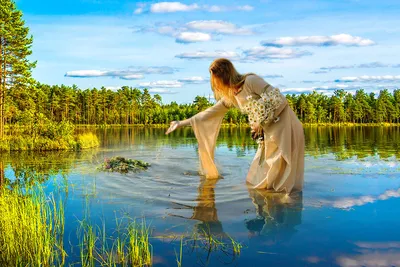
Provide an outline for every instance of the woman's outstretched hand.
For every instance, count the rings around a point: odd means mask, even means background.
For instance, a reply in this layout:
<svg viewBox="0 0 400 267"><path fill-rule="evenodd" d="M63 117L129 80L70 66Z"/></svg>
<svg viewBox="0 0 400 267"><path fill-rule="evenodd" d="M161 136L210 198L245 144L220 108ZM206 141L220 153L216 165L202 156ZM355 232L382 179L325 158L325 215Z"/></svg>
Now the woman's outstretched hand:
<svg viewBox="0 0 400 267"><path fill-rule="evenodd" d="M172 132L177 129L180 125L180 122L178 121L172 121L170 124L170 126L168 130L167 130L165 134L168 134Z"/></svg>

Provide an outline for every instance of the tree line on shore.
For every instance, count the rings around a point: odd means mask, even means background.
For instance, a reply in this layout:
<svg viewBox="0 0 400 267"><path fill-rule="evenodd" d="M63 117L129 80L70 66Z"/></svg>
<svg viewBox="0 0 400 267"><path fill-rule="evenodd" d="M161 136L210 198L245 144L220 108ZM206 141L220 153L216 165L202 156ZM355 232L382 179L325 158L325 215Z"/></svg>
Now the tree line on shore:
<svg viewBox="0 0 400 267"><path fill-rule="evenodd" d="M142 90L126 86L114 91L103 87L99 89L95 88L82 90L76 86L57 85L53 86L37 83L33 86L18 90L10 89L7 95L5 114L5 121L11 125L21 124L28 125L44 118L56 122L68 121L74 124L85 125L120 124L120 125L139 124L149 125L156 124L166 124L173 120L184 120L215 104L206 97L198 96L189 104L179 104L175 102L164 104L160 95L151 95L147 89ZM378 96L373 93L368 94L362 89L358 90L354 95L342 89L334 91L332 97L314 91L313 93L296 95L286 95L289 104L303 123L342 123L346 122L357 123L400 123L400 89L395 90L391 94L387 89L381 90ZM231 108L224 117L224 123L243 124L247 122L246 114L241 113L239 109Z"/></svg>

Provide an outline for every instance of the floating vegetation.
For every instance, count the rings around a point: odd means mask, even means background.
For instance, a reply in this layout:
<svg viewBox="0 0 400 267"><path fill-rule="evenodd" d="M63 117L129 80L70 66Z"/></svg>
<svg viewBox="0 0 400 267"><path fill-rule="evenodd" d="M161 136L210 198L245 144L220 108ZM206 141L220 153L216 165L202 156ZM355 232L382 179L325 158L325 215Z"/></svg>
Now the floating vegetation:
<svg viewBox="0 0 400 267"><path fill-rule="evenodd" d="M64 220L64 207L62 201L57 201L53 194L46 196L41 185L35 184L34 186L24 187L17 186L12 189L5 187L0 187L0 266L62 266L64 262L66 254L63 248Z"/></svg>
<svg viewBox="0 0 400 267"><path fill-rule="evenodd" d="M105 161L100 168L101 170L106 171L125 173L127 173L130 171L136 172L138 171L147 170L149 166L152 166L148 163L140 160L127 159L123 157L112 157L114 158L106 159Z"/></svg>

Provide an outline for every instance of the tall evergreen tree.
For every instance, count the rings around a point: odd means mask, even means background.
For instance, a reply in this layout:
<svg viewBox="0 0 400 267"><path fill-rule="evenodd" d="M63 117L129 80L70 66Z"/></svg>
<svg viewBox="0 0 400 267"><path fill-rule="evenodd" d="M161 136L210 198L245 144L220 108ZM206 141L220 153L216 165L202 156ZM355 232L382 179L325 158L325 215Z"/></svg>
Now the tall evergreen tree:
<svg viewBox="0 0 400 267"><path fill-rule="evenodd" d="M14 1L10 0L0 0L0 83L0 138L4 137L5 114L6 114L5 104L7 97L7 93L11 90L26 90L28 85L32 82L31 75L31 69L35 67L36 62L30 62L27 57L32 54L31 47L33 40L32 36L28 36L29 30L22 18L22 12L17 9Z"/></svg>

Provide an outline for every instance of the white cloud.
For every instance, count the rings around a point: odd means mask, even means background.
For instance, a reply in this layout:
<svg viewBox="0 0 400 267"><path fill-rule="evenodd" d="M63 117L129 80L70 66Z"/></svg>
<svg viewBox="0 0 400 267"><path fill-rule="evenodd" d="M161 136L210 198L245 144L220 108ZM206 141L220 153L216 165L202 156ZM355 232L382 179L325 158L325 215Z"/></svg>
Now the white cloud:
<svg viewBox="0 0 400 267"><path fill-rule="evenodd" d="M206 82L209 81L203 78L204 77L195 76L193 77L184 78L177 80L180 82L187 84L201 84Z"/></svg>
<svg viewBox="0 0 400 267"><path fill-rule="evenodd" d="M263 41L260 43L264 46L274 46L278 47L287 46L335 46L339 45L348 46L370 46L375 44L375 42L369 39L365 39L357 36L353 36L348 34L337 34L339 35L325 36L311 36L289 37L284 37L280 38L270 41Z"/></svg>
<svg viewBox="0 0 400 267"><path fill-rule="evenodd" d="M138 7L134 10L134 14L142 14L144 11L144 9L146 5L143 3L138 3L137 6Z"/></svg>
<svg viewBox="0 0 400 267"><path fill-rule="evenodd" d="M142 67L135 67L133 66L129 68L131 68L138 73L149 74L172 74L176 72L177 70L178 69L167 66L160 66Z"/></svg>
<svg viewBox="0 0 400 267"><path fill-rule="evenodd" d="M203 10L211 12L219 12L238 11L250 11L254 10L254 7L250 6L251 5L237 6L220 6L216 5L208 6L206 5L202 7Z"/></svg>
<svg viewBox="0 0 400 267"><path fill-rule="evenodd" d="M243 28L231 23L225 21L217 20L202 20L200 21L193 21L186 24L186 27L193 30L202 31L206 32L222 34L239 35L249 35L254 33L249 29Z"/></svg>
<svg viewBox="0 0 400 267"><path fill-rule="evenodd" d="M313 71L310 73L317 74L324 74L329 72L330 71L322 70L316 70L318 71Z"/></svg>
<svg viewBox="0 0 400 267"><path fill-rule="evenodd" d="M94 77L107 76L108 71L92 70L77 70L75 71L68 71L65 75L65 76L70 77Z"/></svg>
<svg viewBox="0 0 400 267"><path fill-rule="evenodd" d="M181 43L186 43L203 42L211 40L211 35L206 33L196 32L180 32L176 37L176 42Z"/></svg>
<svg viewBox="0 0 400 267"><path fill-rule="evenodd" d="M158 94L175 94L179 93L175 91L171 91L167 89L165 89L159 88L161 89L154 88L156 89L152 88L154 89L149 89L149 93Z"/></svg>
<svg viewBox="0 0 400 267"><path fill-rule="evenodd" d="M347 77L343 77L340 79L335 80L335 82L387 82L400 81L400 75L395 76L391 75L377 76L373 76L363 75L365 76L351 77L352 76Z"/></svg>
<svg viewBox="0 0 400 267"><path fill-rule="evenodd" d="M229 51L220 51L210 52L202 51L199 51L195 52L188 52L179 54L175 56L176 58L185 59L213 59L220 58L237 59L239 58L239 54L235 52Z"/></svg>
<svg viewBox="0 0 400 267"><path fill-rule="evenodd" d="M143 8L137 8L136 10L135 8L134 14L139 14L143 13L144 9L143 11Z"/></svg>
<svg viewBox="0 0 400 267"><path fill-rule="evenodd" d="M379 62L370 62L366 63L349 65L338 65L323 67L320 68L316 71L311 72L314 73L319 74L322 73L327 73L333 70L346 69L366 68L399 68L400 66L400 64L391 64Z"/></svg>
<svg viewBox="0 0 400 267"><path fill-rule="evenodd" d="M210 5L212 6L206 5L201 6L195 3L190 5L179 2L160 2L150 5L150 13L166 13L183 12L187 12L199 10L203 11L212 12L217 12L240 11L251 11L255 9L249 5L239 6L228 6ZM139 14L143 12L143 7L140 7L136 10L141 9Z"/></svg>
<svg viewBox="0 0 400 267"><path fill-rule="evenodd" d="M171 74L175 73L176 69L166 66L159 67L130 67L124 70L80 70L70 71L66 72L65 77L82 78L106 77L114 77L126 80L131 80L140 79L144 78L144 74Z"/></svg>
<svg viewBox="0 0 400 267"><path fill-rule="evenodd" d="M283 77L282 75L274 74L264 74L259 76L262 76L260 77L273 79L278 78L283 78Z"/></svg>
<svg viewBox="0 0 400 267"><path fill-rule="evenodd" d="M182 87L183 83L178 81L172 80L171 81L167 80L162 80L160 81L148 82L144 82L139 84L139 87L144 88L178 88Z"/></svg>
<svg viewBox="0 0 400 267"><path fill-rule="evenodd" d="M254 7L253 7L249 5L243 5L245 6L240 6L236 8L239 10L246 11L250 11L254 10Z"/></svg>
<svg viewBox="0 0 400 267"><path fill-rule="evenodd" d="M293 50L295 49L285 48L271 47L267 47L257 46L259 47L255 47L243 51L244 55L244 60L249 61L259 60L270 59L285 59L298 58L304 56L311 55L311 53L307 51Z"/></svg>
<svg viewBox="0 0 400 267"><path fill-rule="evenodd" d="M152 26L142 26L134 27L133 30L135 32L142 33L146 33L151 32L175 38L175 41L179 43L187 43L204 42L208 41L213 40L213 35L250 35L255 33L251 28L241 27L232 23L220 20L200 20L198 21L192 21L182 25L175 23L157 23Z"/></svg>
<svg viewBox="0 0 400 267"><path fill-rule="evenodd" d="M196 4L187 5L179 2L160 2L151 5L150 10L153 13L165 13L180 12L184 12L191 11L199 9L199 6Z"/></svg>
<svg viewBox="0 0 400 267"><path fill-rule="evenodd" d="M129 80L142 79L145 77L141 74L128 74L130 75L121 76L120 79Z"/></svg>
<svg viewBox="0 0 400 267"><path fill-rule="evenodd" d="M281 89L282 93L292 94L311 93L314 91L327 95L331 95L333 94L335 90L343 89L347 92L353 94L355 94L356 90L362 88L361 86L351 85L340 84L337 84L333 85L326 85L307 87L293 87Z"/></svg>
<svg viewBox="0 0 400 267"><path fill-rule="evenodd" d="M108 90L116 91L122 88L119 86L106 86L108 87L104 87Z"/></svg>
<svg viewBox="0 0 400 267"><path fill-rule="evenodd" d="M289 87L291 88L287 88L281 89L282 93L288 93L292 94L305 93L311 92L317 89L317 87Z"/></svg>
<svg viewBox="0 0 400 267"><path fill-rule="evenodd" d="M243 62L251 62L265 60L298 58L304 56L311 55L311 53L307 51L303 51L286 48L266 47L255 47L250 49L244 50L242 54L232 51L220 51L222 50L211 52L202 51L190 52L182 53L175 56L175 57L183 59L206 59L227 58L233 60L239 60Z"/></svg>

